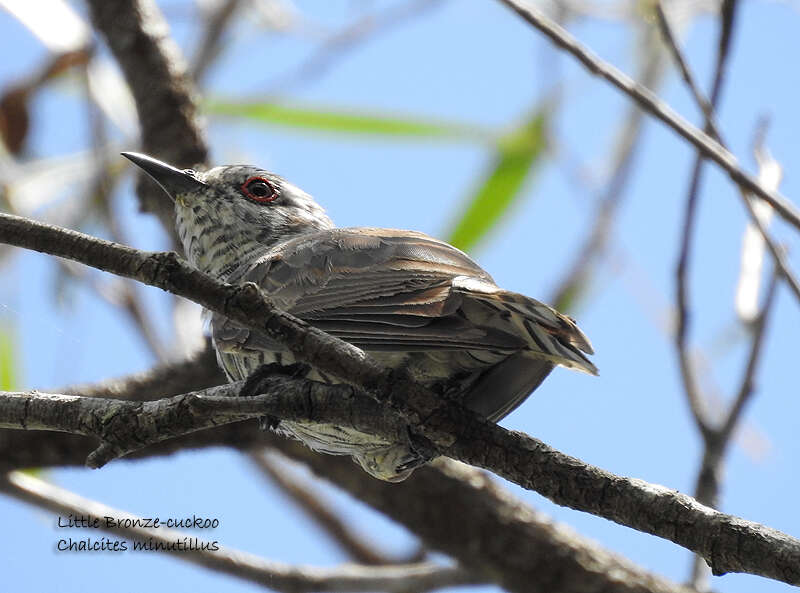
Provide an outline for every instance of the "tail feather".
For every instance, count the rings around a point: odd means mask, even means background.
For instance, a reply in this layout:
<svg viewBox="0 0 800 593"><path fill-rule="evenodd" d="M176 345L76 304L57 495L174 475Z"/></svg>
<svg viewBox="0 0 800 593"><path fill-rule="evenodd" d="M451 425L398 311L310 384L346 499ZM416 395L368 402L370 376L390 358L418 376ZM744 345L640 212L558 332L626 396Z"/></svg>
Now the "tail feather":
<svg viewBox="0 0 800 593"><path fill-rule="evenodd" d="M461 295L463 299L476 301L496 312L508 322L517 326L519 335L527 338L529 351L536 357L549 362L594 375L598 374L597 368L585 355L594 353L590 341L571 318L560 313L550 306L520 294L503 290L491 283L474 278L460 277L453 280L453 290Z"/></svg>

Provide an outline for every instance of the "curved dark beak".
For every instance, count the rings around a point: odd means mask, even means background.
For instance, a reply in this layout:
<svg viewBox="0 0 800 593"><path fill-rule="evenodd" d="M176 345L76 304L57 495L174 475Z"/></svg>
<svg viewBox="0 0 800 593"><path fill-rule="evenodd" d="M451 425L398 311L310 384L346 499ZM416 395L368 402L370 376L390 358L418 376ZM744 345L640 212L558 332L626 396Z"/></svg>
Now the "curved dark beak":
<svg viewBox="0 0 800 593"><path fill-rule="evenodd" d="M206 185L197 179L194 172L190 170L182 170L144 154L132 152L122 152L121 154L139 167L161 186L174 201L178 194L192 193L202 188Z"/></svg>

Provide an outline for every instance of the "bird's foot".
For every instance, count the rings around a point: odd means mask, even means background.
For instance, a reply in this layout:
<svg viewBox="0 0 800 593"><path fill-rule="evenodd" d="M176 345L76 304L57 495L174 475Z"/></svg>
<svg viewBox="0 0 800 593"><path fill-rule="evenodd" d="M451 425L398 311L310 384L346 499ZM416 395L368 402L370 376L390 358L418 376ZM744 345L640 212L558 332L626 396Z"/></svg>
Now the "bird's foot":
<svg viewBox="0 0 800 593"><path fill-rule="evenodd" d="M397 467L397 471L400 472L416 468L427 463L439 455L439 453L431 441L424 437L415 433L407 426L408 447L413 456Z"/></svg>
<svg viewBox="0 0 800 593"><path fill-rule="evenodd" d="M239 397L252 397L263 393L264 382L269 377L276 375L282 375L291 378L305 378L312 367L304 363L295 363L284 366L277 363L264 364L260 366L248 376L244 384L239 392ZM261 429L266 430L267 428L276 429L280 423L280 419L273 416L269 415L259 418L259 425Z"/></svg>

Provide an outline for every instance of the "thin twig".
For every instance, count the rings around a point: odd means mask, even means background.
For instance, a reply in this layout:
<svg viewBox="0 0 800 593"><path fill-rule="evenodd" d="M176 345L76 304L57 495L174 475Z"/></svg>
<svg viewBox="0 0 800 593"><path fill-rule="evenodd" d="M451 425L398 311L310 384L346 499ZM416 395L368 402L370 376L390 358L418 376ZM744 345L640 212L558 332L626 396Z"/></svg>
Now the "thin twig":
<svg viewBox="0 0 800 593"><path fill-rule="evenodd" d="M768 317L772 311L777 282L780 277L776 270L770 283L761 312L753 327L749 354L737 395L725 414L723 420L711 427L700 468L695 482L695 498L702 503L716 508L719 504L719 495L720 487L719 476L723 464L725 452L731 441L744 409L752 395L755 376L762 352ZM693 572L696 578L700 576L696 565ZM699 582L693 584L698 587Z"/></svg>
<svg viewBox="0 0 800 593"><path fill-rule="evenodd" d="M759 357L766 320L772 304L778 275L784 276L800 300L800 287L790 271L782 250L776 246L756 212L749 196L742 190L742 198L751 219L771 251L777 268L762 313L755 328L751 352L739 393L721 426L716 426L706 417L702 407L700 390L691 363L691 357L688 347L688 260L696 219L696 212L702 175L703 153L698 151L688 195L677 275L677 293L678 311L676 343L684 386L693 416L704 441L704 451L696 482L695 495L698 500L713 507L718 506L720 485L719 476L723 464L724 454L745 404L752 392L752 382ZM714 119L714 112L722 86L729 54L736 12L736 0L726 0L722 3L720 17L720 36L710 101L706 100L699 88L675 39L660 4L656 5L659 24L687 85L706 118L706 130L724 146ZM690 584L701 590L708 590L708 568L702 558L695 556L692 563Z"/></svg>
<svg viewBox="0 0 800 593"><path fill-rule="evenodd" d="M639 104L647 112L667 125L725 171L735 183L769 203L788 223L800 229L800 212L797 207L778 192L767 190L740 167L734 155L709 136L692 125L648 89L637 83L610 64L597 57L570 34L544 15L540 10L520 0L498 0L509 7L530 24L542 32L554 43L572 55L593 74L602 77Z"/></svg>
<svg viewBox="0 0 800 593"><path fill-rule="evenodd" d="M197 82L201 81L208 69L219 53L223 36L231 20L239 7L241 0L223 0L215 11L208 16L204 32L198 45L191 69L193 79Z"/></svg>
<svg viewBox="0 0 800 593"><path fill-rule="evenodd" d="M369 14L346 26L319 45L299 66L269 82L265 94L269 96L283 95L301 84L320 77L331 68L335 60L340 60L355 48L381 33L398 26L413 18L417 17L443 3L443 0L406 0L389 7L377 14Z"/></svg>
<svg viewBox="0 0 800 593"><path fill-rule="evenodd" d="M582 289L587 285L594 265L599 261L606 250L615 217L621 206L625 195L625 187L630 179L637 148L643 136L644 113L635 103L629 109L624 118L625 122L615 144L612 171L611 176L602 195L596 203L592 227L578 251L566 274L562 277L549 300L557 309L564 311L574 310ZM664 68L663 57L655 44L649 43L648 50L640 72L641 81L649 87L656 86L662 75Z"/></svg>
<svg viewBox="0 0 800 593"><path fill-rule="evenodd" d="M676 276L677 324L675 342L683 384L693 418L703 440L704 451L695 492L696 496L703 496L703 502L712 506L717 505L718 473L721 463L721 453L716 445L717 433L705 413L697 377L694 369L688 343L689 321L689 259L697 222L697 213L703 172L704 152L698 151L694 164L687 196ZM697 102L705 114L705 131L710 133L715 129L712 117L720 96L730 44L735 12L735 1L724 0L720 16L720 34L710 99ZM698 556L693 557L689 584L701 590L708 590L708 568ZM676 43L671 45L673 54L689 73L687 63ZM685 78L694 96L703 98L697 85L689 84L693 79L690 73ZM749 206L749 199L744 195L745 206Z"/></svg>
<svg viewBox="0 0 800 593"><path fill-rule="evenodd" d="M773 308L774 299L780 275L776 268L769 286L762 310L754 325L750 351L738 393L721 424L712 428L705 440L704 452L695 483L695 496L697 500L712 507L719 506L720 481L719 477L722 470L725 454L746 405L752 396L754 380L763 346L768 318ZM691 571L690 583L699 590L708 590L708 569L703 558L694 555Z"/></svg>
<svg viewBox="0 0 800 593"><path fill-rule="evenodd" d="M115 278L105 281L92 274L84 267L72 262L63 260L58 262L63 270L70 276L83 282L94 290L95 294L110 305L116 307L129 318L137 330L144 344L149 350L155 360L163 360L167 359L167 353L151 321L152 317L145 311L145 307L135 290L135 286L131 281L121 278Z"/></svg>
<svg viewBox="0 0 800 593"><path fill-rule="evenodd" d="M676 290L677 312L675 342L683 384L694 420L701 435L706 442L712 437L712 430L703 408L702 397L695 372L692 366L688 343L689 321L689 278L688 269L697 220L697 214L705 153L698 149L693 169L687 196L681 236L680 249L676 271ZM720 37L710 99L701 103L710 105L706 113L713 114L720 96L730 44L731 37L729 33L733 26L735 11L735 1L724 0L731 8L723 10L720 25ZM681 56L682 52L678 46L672 44L673 56ZM705 128L708 133L713 127L712 120L707 118ZM692 92L702 97L696 85L692 85ZM686 68L686 59L679 60ZM686 80L694 80L691 74ZM744 204L749 204L746 196Z"/></svg>
<svg viewBox="0 0 800 593"><path fill-rule="evenodd" d="M249 553L224 547L215 540L205 540L160 524L157 528L153 527L155 518L140 517L86 498L37 478L15 471L0 479L0 490L22 501L55 512L63 522L71 515L97 525L98 529L121 539L139 543L130 548L121 541L108 539L111 546L118 542L116 551L138 549L168 553L185 561L265 586L278 592L299 593L318 591L338 592L381 591L404 593L410 589L425 591L456 585L479 584L481 580L461 569L441 566L429 563L386 567L372 567L360 565L347 565L334 568L295 566L267 560Z"/></svg>
<svg viewBox="0 0 800 593"><path fill-rule="evenodd" d="M753 327L753 334L750 351L744 373L737 396L732 404L724 421L718 430L719 438L723 443L729 442L742 414L754 391L754 380L763 349L763 343L766 332L767 323L773 307L779 275L776 270L773 274L765 297L761 312Z"/></svg>

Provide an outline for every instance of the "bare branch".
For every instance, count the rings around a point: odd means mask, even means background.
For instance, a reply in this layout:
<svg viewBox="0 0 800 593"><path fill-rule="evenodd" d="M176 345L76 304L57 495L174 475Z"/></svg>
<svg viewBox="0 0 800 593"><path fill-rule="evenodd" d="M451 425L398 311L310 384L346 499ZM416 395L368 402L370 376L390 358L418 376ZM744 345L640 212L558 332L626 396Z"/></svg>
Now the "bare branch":
<svg viewBox="0 0 800 593"><path fill-rule="evenodd" d="M702 407L702 396L692 364L688 343L689 318L688 275L689 258L696 225L700 184L701 186L705 151L698 150L693 169L687 196L676 275L677 279L677 313L675 341L683 384L696 425L706 443L712 438L712 429ZM732 28L735 11L735 0L726 2L731 7L723 12L724 17L721 21L720 38L710 100L704 100L689 71L679 47L674 42L671 46L673 54L688 74L685 78L694 95L701 98L699 104L706 114L705 132L710 133L715 129L712 117L720 96L731 39L730 32ZM662 19L665 30L669 29L666 19ZM743 196L746 206L749 206L748 198Z"/></svg>
<svg viewBox="0 0 800 593"><path fill-rule="evenodd" d="M617 559L592 543L587 542L517 502L478 471L452 464L440 464L443 468L457 469L457 475L449 475L433 468L425 468L422 475L399 485L386 484L373 479L346 459L319 455L296 442L274 437L263 431L254 430L256 424L233 423L230 444L246 448L253 446L250 436L254 432L262 437L261 443L279 447L282 452L306 463L316 459L315 470L415 531L427 536L432 545L502 580L503 585L513 591L528 592L532 587L553 592L577 590L587 586L591 590L617 590L630 591L680 593L687 590L672 585ZM46 441L61 441L65 434L40 434L24 454L29 455L32 449L56 451L62 456L59 462L48 456L48 463L75 463L75 454L67 454L62 442L46 446ZM6 463L21 452L12 441L1 457ZM140 394L138 381L116 381L116 384L132 384L134 397ZM434 504L446 497L447 505ZM496 537L486 538L484 533L496 533ZM368 495L359 494L354 488L364 490ZM212 430L192 436L210 435ZM557 541L549 541L552 535L558 535ZM216 443L217 439L209 439L208 445ZM13 436L27 434L17 431Z"/></svg>
<svg viewBox="0 0 800 593"><path fill-rule="evenodd" d="M503 586L515 591L529 591L532 582L550 583L559 582L565 591L583 586L598 587L609 578L623 580L625 591L677 591L683 590L642 572L623 561L538 516L500 491L488 478L480 478L480 473L458 465L440 464L440 468L457 468L457 476L445 479L437 469L421 468L411 480L398 485L385 484L369 477L347 460L315 454L301 445L282 439L271 439L264 433L264 437L283 451L312 465L314 469L377 508L407 525L424 537L429 544L458 558L464 565L477 567L501 578ZM733 534L723 525L719 525L724 541L736 536L733 542L717 541L715 551L725 556L733 545L762 564L785 563L797 567L794 548L800 549L800 543L787 536L759 526L752 532L750 522L730 518L735 526ZM704 515L714 512L677 493L638 481L624 480L672 498L670 503L661 507L662 520L675 519L682 529L688 528ZM249 427L236 423L232 442L252 446L248 433L255 423ZM713 538L718 529L702 525L706 538ZM621 507L639 507L634 501L616 502ZM486 532L503 533L500 538L485 538ZM447 499L448 505L434 505L430 501ZM573 468L582 467L578 460L570 459ZM782 547L773 551L776 535ZM42 448L41 440L50 436L41 434L36 446ZM569 566L553 562L553 558L563 559ZM689 509L690 516L679 516L682 509ZM547 542L551 536L558 536L554 542ZM66 454L61 449L62 463Z"/></svg>
<svg viewBox="0 0 800 593"><path fill-rule="evenodd" d="M525 488L532 489L562 505L596 514L645 532L671 540L705 557L717 575L727 572L747 572L800 584L800 541L772 529L708 509L687 496L645 482L620 477L556 451L534 438L508 431L447 400L438 398L396 370L383 369L358 349L332 337L275 308L253 284L231 287L203 274L181 261L175 254L144 253L75 232L0 213L0 241L74 259L117 274L129 276L196 301L206 307L282 342L296 357L363 389L366 393L402 416L412 431L434 443L442 454L489 470Z"/></svg>
<svg viewBox="0 0 800 593"><path fill-rule="evenodd" d="M61 515L73 515L97 522L99 529L115 536L144 544L147 549L170 554L179 559L265 586L276 591L291 593L319 591L339 592L382 591L404 593L409 590L425 591L454 585L477 584L482 582L462 569L440 566L428 563L386 567L372 567L360 565L347 565L326 569L314 567L294 566L267 560L249 553L224 547L213 541L203 540L180 531L161 526L157 528L141 527L145 522L142 518L86 498L37 478L18 472L11 472L0 481L0 490L22 501ZM107 523L107 517L114 518L114 523Z"/></svg>
<svg viewBox="0 0 800 593"><path fill-rule="evenodd" d="M195 55L192 67L192 78L196 81L200 81L204 76L207 70L219 53L223 36L227 27L241 4L241 0L223 0L217 8L208 16L205 30Z"/></svg>
<svg viewBox="0 0 800 593"><path fill-rule="evenodd" d="M690 92L703 113L711 137L723 144L716 120L713 107L705 97L695 79L679 46L668 18L664 11L662 1L658 0L655 7L659 28L677 66Z"/></svg>
<svg viewBox="0 0 800 593"><path fill-rule="evenodd" d="M719 437L723 442L728 442L741 417L741 415L753 392L754 380L763 347L763 342L769 317L772 311L779 275L776 269L768 288L762 310L754 326L750 352L738 393L722 425L719 429Z"/></svg>
<svg viewBox="0 0 800 593"><path fill-rule="evenodd" d="M390 438L398 438L396 431L404 425L369 398L360 397L347 385L329 385L285 377L273 377L272 385L265 385L266 395L249 398L231 397L241 385L231 384L196 393L142 403L37 393L19 394L0 392L0 427L64 430L101 437L111 445L111 452L117 453L133 444L138 447L184 433L250 416L269 414L285 419L350 424ZM757 568L759 575L799 580L800 541L766 527L713 511L688 496L637 480L618 477L553 450L535 439L495 427L478 437L479 448L492 458L502 455L529 473L539 492L556 501L574 506L579 495L581 508L607 510L610 502L615 513L598 513L641 530L660 535L685 546L691 542L694 551L704 551L717 572ZM459 443L448 449L449 454L472 463L480 463L471 435L459 435ZM511 449L503 442L491 442L493 433L516 443ZM92 455L101 459L106 451L100 449ZM494 465L484 460L484 468Z"/></svg>
<svg viewBox="0 0 800 593"><path fill-rule="evenodd" d="M555 44L571 54L593 74L602 77L635 101L647 112L667 125L726 172L736 184L767 202L790 224L800 229L800 210L778 192L768 190L761 186L756 179L741 169L734 155L710 137L693 126L649 90L631 79L609 63L602 60L581 44L570 34L547 17L535 7L520 0L500 0L530 24L543 33Z"/></svg>
<svg viewBox="0 0 800 593"><path fill-rule="evenodd" d="M199 391L151 401L139 402L36 392L0 392L0 428L31 430L51 430L95 437L102 441L102 445L88 456L87 465L96 469L114 459L153 444L200 430L267 414L283 419L313 422L325 421L370 431L392 443L405 436L405 423L394 413L347 385L333 385L274 376L264 381L261 396L244 398L237 397L244 382L231 383Z"/></svg>
<svg viewBox="0 0 800 593"><path fill-rule="evenodd" d="M215 351L208 340L205 348L186 360L156 366L150 370L125 377L87 385L78 385L59 389L58 392L74 395L120 399L135 401L146 401L199 390L227 383L227 379L217 364Z"/></svg>
<svg viewBox="0 0 800 593"><path fill-rule="evenodd" d="M719 475L722 468L725 452L742 411L752 392L752 383L760 352L767 318L772 306L778 274L784 277L800 300L800 286L792 274L782 251L770 237L749 196L740 188L745 206L752 221L773 255L777 271L771 284L763 310L755 326L751 352L739 393L721 426L713 426L701 408L701 393L691 363L687 340L688 320L688 289L687 270L690 247L695 223L704 153L698 152L689 189L677 274L677 290L678 312L676 342L682 377L692 414L704 440L704 452L696 480L695 495L700 503L718 507L720 486ZM724 0L721 6L719 43L710 101L706 100L699 88L671 32L667 19L658 3L657 12L662 31L687 84L706 118L706 131L724 145L714 119L714 111L720 95L730 49L737 4L736 0ZM690 583L700 590L708 590L708 568L699 556L695 556L693 560Z"/></svg>

